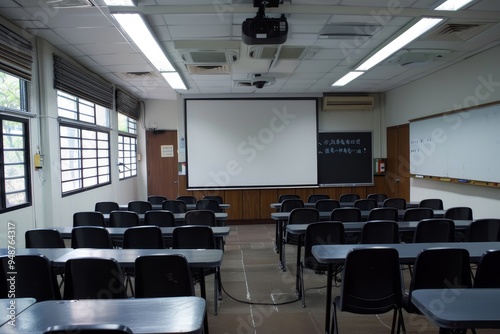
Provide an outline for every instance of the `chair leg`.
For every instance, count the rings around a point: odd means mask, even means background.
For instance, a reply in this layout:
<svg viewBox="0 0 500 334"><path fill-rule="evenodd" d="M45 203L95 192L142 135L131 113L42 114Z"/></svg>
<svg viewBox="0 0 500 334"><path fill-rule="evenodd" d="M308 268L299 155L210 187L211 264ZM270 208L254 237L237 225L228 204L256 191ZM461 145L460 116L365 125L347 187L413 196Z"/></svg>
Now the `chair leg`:
<svg viewBox="0 0 500 334"><path fill-rule="evenodd" d="M304 308L306 307L305 300L305 290L303 276L303 272L304 268L302 262L297 270L299 270L299 291L302 302L302 307Z"/></svg>
<svg viewBox="0 0 500 334"><path fill-rule="evenodd" d="M330 333L337 334L338 334L338 323L337 319L336 308L337 306L335 302L333 302L331 313L331 326Z"/></svg>
<svg viewBox="0 0 500 334"><path fill-rule="evenodd" d="M398 328L398 334L400 333L400 327L402 330L403 334L406 334L406 330L404 322L403 313L402 309L400 308L398 312L399 313Z"/></svg>

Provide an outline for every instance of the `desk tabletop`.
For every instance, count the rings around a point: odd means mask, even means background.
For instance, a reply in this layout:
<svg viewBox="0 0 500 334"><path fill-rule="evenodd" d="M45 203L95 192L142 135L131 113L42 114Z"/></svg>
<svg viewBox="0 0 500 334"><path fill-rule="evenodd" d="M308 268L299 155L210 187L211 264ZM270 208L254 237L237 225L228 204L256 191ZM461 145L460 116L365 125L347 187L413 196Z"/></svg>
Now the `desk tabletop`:
<svg viewBox="0 0 500 334"><path fill-rule="evenodd" d="M32 305L37 301L33 298L2 298L0 301L0 326L9 322L15 323L15 320L19 314Z"/></svg>
<svg viewBox="0 0 500 334"><path fill-rule="evenodd" d="M418 201L410 201L406 203L406 207L409 208L413 208L418 207L419 203ZM341 208L342 207L354 207L354 202L339 202ZM281 203L277 202L275 203L271 203L270 206L271 208L279 210L281 207ZM310 207L314 208L316 203L304 202L304 207ZM377 203L378 207L382 207L383 206L383 202L379 202Z"/></svg>
<svg viewBox="0 0 500 334"><path fill-rule="evenodd" d="M199 297L171 297L169 298L154 298L91 300L46 301L33 304L16 317L16 327L5 324L0 327L0 332L7 334L27 333L34 334L42 334L49 326L60 325L106 323L118 323L129 327L134 334L179 333L202 333L206 305L205 300Z"/></svg>
<svg viewBox="0 0 500 334"><path fill-rule="evenodd" d="M420 289L412 292L412 300L416 307L429 319L439 327L448 328L500 328L500 289L481 289L477 288L467 289L457 289Z"/></svg>
<svg viewBox="0 0 500 334"><path fill-rule="evenodd" d="M205 249L201 250L195 249L101 249L77 248L52 261L55 266L63 266L67 260L86 257L95 257L114 258L122 267L134 267L137 257L147 255L154 255L158 254L162 255L181 254L186 257L190 267L196 268L215 267L222 266L223 251L219 249Z"/></svg>
<svg viewBox="0 0 500 334"><path fill-rule="evenodd" d="M72 248L15 248L15 255L38 255L40 254L46 256L49 260L53 261L53 260L62 256L67 253L72 251ZM8 255L8 248L0 248L0 256Z"/></svg>
<svg viewBox="0 0 500 334"><path fill-rule="evenodd" d="M319 263L338 264L344 264L348 252L353 249L363 248L384 247L388 247L395 248L399 254L400 263L410 264L414 263L416 257L421 250L431 248L449 247L454 248L459 248L468 250L470 257L470 261L473 263L478 262L485 251L492 250L496 250L500 249L500 242L452 242L448 243L410 243L388 244L353 244L331 245L318 245L312 247L312 253Z"/></svg>
<svg viewBox="0 0 500 334"><path fill-rule="evenodd" d="M219 226L215 227L212 227L213 232L215 237L223 237L229 235L230 230L230 226ZM107 227L108 232L112 238L116 238L123 237L124 232L128 228L122 227ZM53 227L60 232L63 238L71 238L71 234L73 227L69 226L63 227ZM172 237L175 227L161 227L162 233L164 237Z"/></svg>
<svg viewBox="0 0 500 334"><path fill-rule="evenodd" d="M225 210L230 208L230 204L224 203L222 203L218 206L223 210ZM152 204L153 211L154 210L162 210L162 204ZM195 210L196 208L196 204L186 204L187 211L188 210ZM128 210L128 204L119 204L120 211L121 210Z"/></svg>
<svg viewBox="0 0 500 334"><path fill-rule="evenodd" d="M287 232L296 235L305 234L308 224L287 224L286 227ZM361 232L362 228L368 222L364 221L365 222L343 222L344 228L346 232ZM419 221L398 221L399 231L414 231ZM454 220L455 225L455 229L460 230L469 228L471 220Z"/></svg>
<svg viewBox="0 0 500 334"><path fill-rule="evenodd" d="M185 218L185 213L174 213L174 217L177 222L184 222ZM228 214L224 212L218 212L220 213L215 213L216 219L219 220L226 220L228 216ZM104 217L106 221L109 221L110 214L103 214ZM138 214L140 221L144 221L144 214Z"/></svg>
<svg viewBox="0 0 500 334"><path fill-rule="evenodd" d="M287 220L290 214L290 212L273 212L270 217L274 220ZM331 211L320 211L319 213L321 221L322 220L329 220L331 216ZM437 218L441 218L444 216L445 210L433 210L434 212L434 217ZM361 214L362 219L367 219L370 211L363 210L362 209ZM406 210L398 210L398 213L399 219L402 219Z"/></svg>

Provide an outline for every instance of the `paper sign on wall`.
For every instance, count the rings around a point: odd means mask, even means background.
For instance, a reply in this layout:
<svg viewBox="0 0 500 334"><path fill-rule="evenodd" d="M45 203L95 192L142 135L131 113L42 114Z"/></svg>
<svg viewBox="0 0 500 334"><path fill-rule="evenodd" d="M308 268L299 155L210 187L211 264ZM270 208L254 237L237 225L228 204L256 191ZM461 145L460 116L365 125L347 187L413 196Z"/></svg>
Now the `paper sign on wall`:
<svg viewBox="0 0 500 334"><path fill-rule="evenodd" d="M161 157L174 157L174 146L172 145L161 145Z"/></svg>

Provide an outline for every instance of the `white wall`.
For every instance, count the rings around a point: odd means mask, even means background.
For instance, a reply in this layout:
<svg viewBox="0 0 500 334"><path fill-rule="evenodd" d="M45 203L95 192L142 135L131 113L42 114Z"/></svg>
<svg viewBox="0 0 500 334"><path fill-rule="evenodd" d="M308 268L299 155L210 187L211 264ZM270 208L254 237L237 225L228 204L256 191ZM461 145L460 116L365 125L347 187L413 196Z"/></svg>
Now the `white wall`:
<svg viewBox="0 0 500 334"><path fill-rule="evenodd" d="M407 123L412 119L485 103L500 101L500 68L497 63L500 58L500 45L479 55L467 59L453 66L433 74L415 82L388 92L385 97L385 116L386 126L398 125ZM435 181L416 179L411 179L410 198L414 202L424 198L438 197L443 199L445 207L460 206L469 206L473 208L474 218L500 217L500 189L469 185L465 185Z"/></svg>

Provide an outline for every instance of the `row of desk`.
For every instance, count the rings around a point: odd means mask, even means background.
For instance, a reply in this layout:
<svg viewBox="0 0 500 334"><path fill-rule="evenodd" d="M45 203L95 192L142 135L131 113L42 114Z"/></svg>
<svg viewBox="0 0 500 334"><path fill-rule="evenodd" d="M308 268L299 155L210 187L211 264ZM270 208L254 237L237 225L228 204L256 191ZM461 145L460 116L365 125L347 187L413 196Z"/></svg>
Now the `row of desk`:
<svg viewBox="0 0 500 334"><path fill-rule="evenodd" d="M134 334L187 333L203 333L204 315L206 311L206 303L204 299L199 297L172 297L168 298L157 298L90 300L67 300L35 302L34 298L0 299L0 303L2 319L0 323L0 332L4 334L17 334L21 333L42 334L50 327L57 325L69 325L102 324L111 323L124 325L130 328ZM11 316L9 308L13 300L15 304L15 315Z"/></svg>

